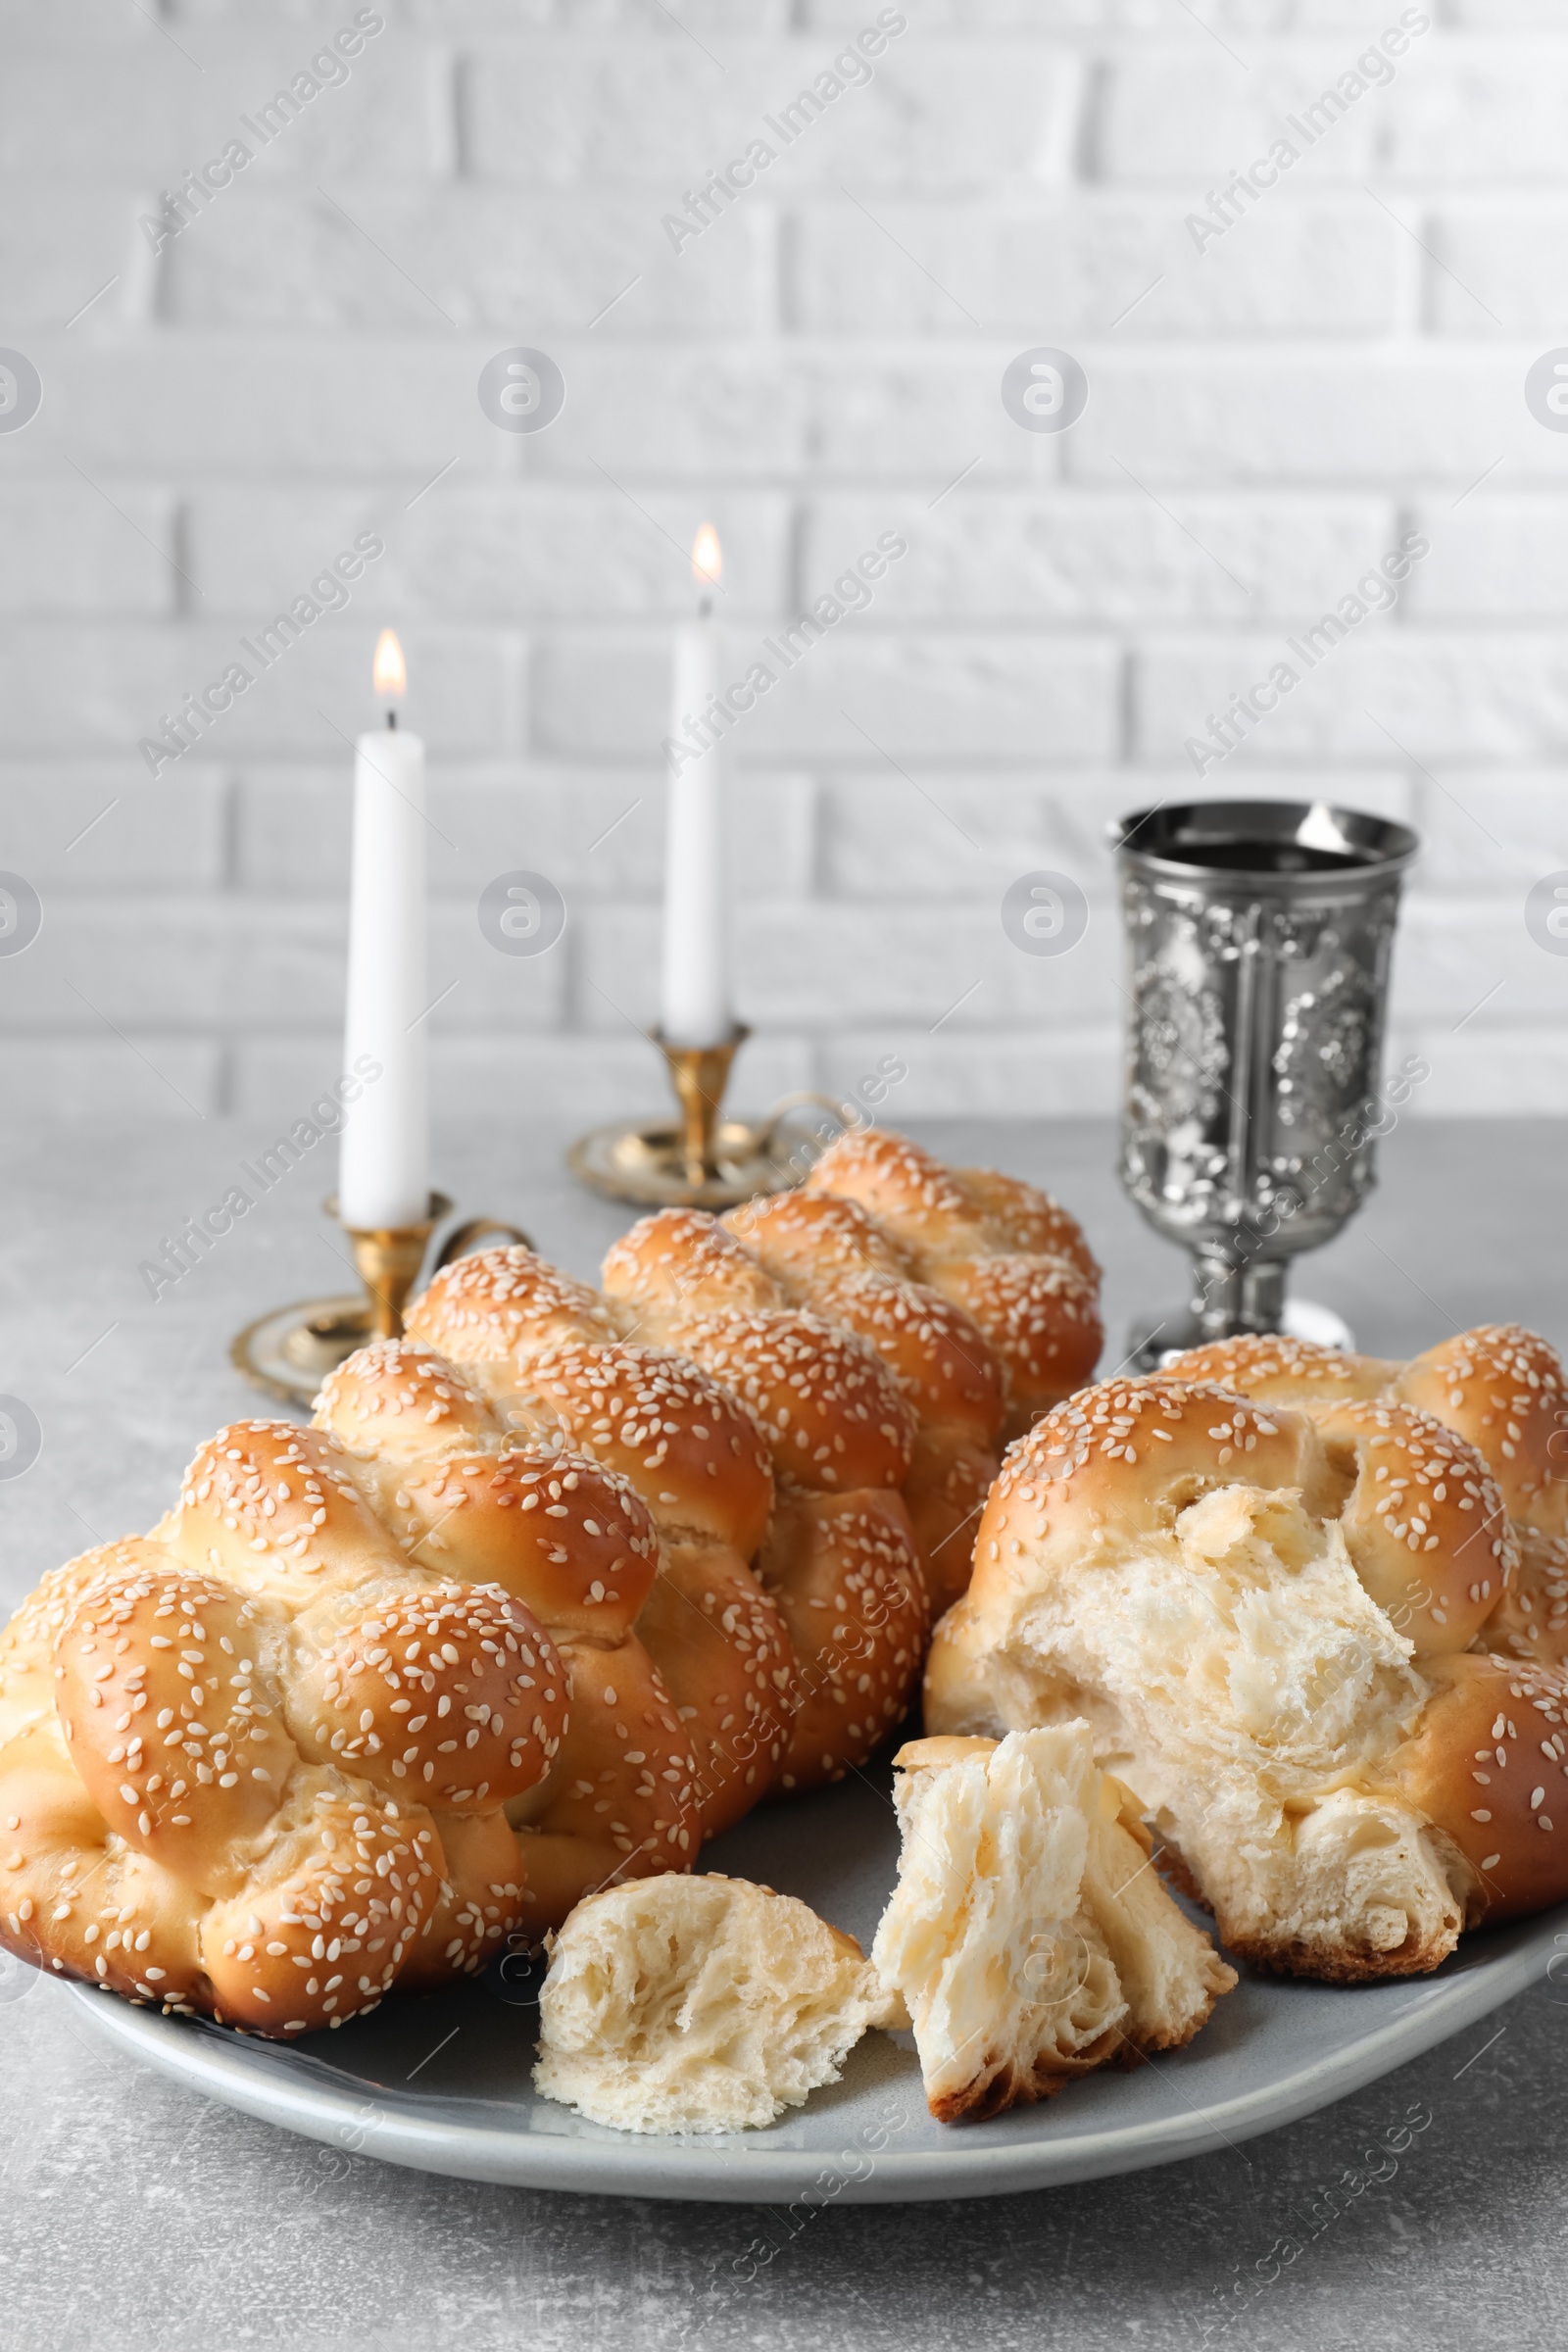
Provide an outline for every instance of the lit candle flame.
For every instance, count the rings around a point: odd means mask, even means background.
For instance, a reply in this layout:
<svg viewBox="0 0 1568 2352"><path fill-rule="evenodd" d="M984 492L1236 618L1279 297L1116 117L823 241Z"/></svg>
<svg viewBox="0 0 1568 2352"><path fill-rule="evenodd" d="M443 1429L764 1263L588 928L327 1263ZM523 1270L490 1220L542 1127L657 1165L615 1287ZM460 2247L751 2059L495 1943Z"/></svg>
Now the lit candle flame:
<svg viewBox="0 0 1568 2352"><path fill-rule="evenodd" d="M391 628L381 630L376 644L373 662L373 685L377 695L389 698L400 698L406 693L407 679L405 660L398 637Z"/></svg>
<svg viewBox="0 0 1568 2352"><path fill-rule="evenodd" d="M722 562L720 543L715 529L710 522L704 522L699 529L693 544L692 559L694 579L699 587L716 587L720 580Z"/></svg>

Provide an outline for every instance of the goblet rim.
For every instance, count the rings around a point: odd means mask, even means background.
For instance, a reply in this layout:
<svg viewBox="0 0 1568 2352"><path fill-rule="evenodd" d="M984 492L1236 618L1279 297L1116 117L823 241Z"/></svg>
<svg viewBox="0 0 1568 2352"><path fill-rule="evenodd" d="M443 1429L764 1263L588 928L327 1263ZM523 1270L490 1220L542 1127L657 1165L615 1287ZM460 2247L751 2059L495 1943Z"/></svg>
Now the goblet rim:
<svg viewBox="0 0 1568 2352"><path fill-rule="evenodd" d="M1422 845L1414 829L1397 820L1350 808L1324 799L1292 801L1225 799L1157 804L1116 819L1109 831L1117 857L1136 869L1205 881L1211 888L1291 891L1328 887L1355 887L1400 874L1416 858ZM1354 861L1341 866L1286 871L1262 863L1255 867L1223 864L1179 853L1190 843L1194 848L1289 845L1343 856Z"/></svg>

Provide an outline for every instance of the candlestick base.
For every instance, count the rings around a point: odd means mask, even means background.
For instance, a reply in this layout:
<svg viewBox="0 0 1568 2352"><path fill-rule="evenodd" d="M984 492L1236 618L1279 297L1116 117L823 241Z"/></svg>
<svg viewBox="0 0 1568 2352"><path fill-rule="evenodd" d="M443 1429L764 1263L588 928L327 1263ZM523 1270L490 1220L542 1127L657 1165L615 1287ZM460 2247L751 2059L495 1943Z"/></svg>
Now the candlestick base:
<svg viewBox="0 0 1568 2352"><path fill-rule="evenodd" d="M432 1233L454 1205L444 1195L431 1193L427 1218L406 1228L345 1229L364 1287L363 1292L311 1298L279 1307L247 1326L230 1344L230 1360L251 1383L279 1400L310 1408L323 1380L359 1348L377 1338L402 1336L404 1310L422 1266ZM447 1236L436 1258L434 1271L468 1251L489 1235L532 1247L523 1231L497 1218L481 1217L465 1221ZM322 1203L328 1215L337 1217L335 1195Z"/></svg>
<svg viewBox="0 0 1568 2352"><path fill-rule="evenodd" d="M751 1031L738 1025L727 1041L713 1048L674 1047L656 1030L651 1037L664 1054L679 1108L679 1118L616 1122L586 1133L569 1147L565 1158L572 1175L589 1190L644 1207L687 1206L717 1210L792 1188L809 1171L816 1140L791 1131L790 1112L809 1103L828 1113L841 1129L849 1123L833 1099L808 1091L785 1097L763 1120L752 1122L722 1117L722 1102L735 1053Z"/></svg>

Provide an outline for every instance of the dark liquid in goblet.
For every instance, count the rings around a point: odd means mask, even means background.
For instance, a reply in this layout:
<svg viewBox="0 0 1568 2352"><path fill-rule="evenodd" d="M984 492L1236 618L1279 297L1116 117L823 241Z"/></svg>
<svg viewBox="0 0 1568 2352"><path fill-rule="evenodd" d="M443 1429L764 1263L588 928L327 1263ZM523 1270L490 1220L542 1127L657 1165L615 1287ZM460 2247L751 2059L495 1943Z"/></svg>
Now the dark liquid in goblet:
<svg viewBox="0 0 1568 2352"><path fill-rule="evenodd" d="M1209 840L1178 837L1162 847L1159 854L1181 863L1207 869L1263 874L1327 873L1352 870L1379 862L1376 858L1284 841Z"/></svg>

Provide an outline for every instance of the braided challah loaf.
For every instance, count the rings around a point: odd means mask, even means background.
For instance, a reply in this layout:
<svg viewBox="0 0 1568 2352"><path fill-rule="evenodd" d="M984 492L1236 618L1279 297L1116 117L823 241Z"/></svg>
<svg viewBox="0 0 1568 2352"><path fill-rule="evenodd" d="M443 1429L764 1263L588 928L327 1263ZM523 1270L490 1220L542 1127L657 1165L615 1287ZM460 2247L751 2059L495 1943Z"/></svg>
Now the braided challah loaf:
<svg viewBox="0 0 1568 2352"><path fill-rule="evenodd" d="M372 2008L393 1982L420 1987L478 1965L510 1928L557 1925L586 1890L615 1877L690 1867L705 1837L741 1814L797 1761L801 1783L841 1773L898 1723L917 1676L929 1615L898 1492L804 1497L781 1530L768 1452L750 1410L686 1358L611 1342L546 1345L532 1357L519 1302L534 1297L544 1325L561 1311L561 1279L522 1250L464 1261L434 1285L421 1308L476 1356L474 1382L417 1340L382 1343L358 1352L323 1386L314 1431L264 1421L227 1428L195 1457L176 1511L148 1540L107 1547L47 1578L0 1641L0 1935L19 1953L122 1992L285 2035ZM758 1549L790 1589L773 1599L747 1566ZM512 1349L485 1356L496 1330L512 1327Z"/></svg>
<svg viewBox="0 0 1568 2352"><path fill-rule="evenodd" d="M1041 1191L991 1171L952 1170L904 1138L872 1131L834 1144L801 1190L747 1203L722 1218L671 1209L642 1219L606 1256L603 1290L623 1330L688 1354L752 1404L768 1434L782 1490L901 1484L935 1616L966 1586L970 1529L999 1467L997 1446L1091 1374L1103 1340L1098 1309L1099 1271L1076 1220ZM849 1415L859 1444L839 1433L830 1446L813 1424L807 1367L819 1403Z"/></svg>
<svg viewBox="0 0 1568 2352"><path fill-rule="evenodd" d="M927 1668L927 1728L983 1735L1086 1717L1102 1761L1136 1787L1233 1947L1267 1967L1343 1982L1436 1967L1465 1926L1537 1908L1568 1895L1568 1686L1548 1667L1493 1649L1509 1621L1519 1551L1504 1485L1461 1425L1501 1455L1517 1506L1548 1514L1545 1436L1561 1386L1546 1349L1521 1335L1472 1334L1402 1369L1270 1341L1225 1343L1148 1380L1111 1381L1074 1396L1011 1449L980 1525L972 1587L940 1627ZM1447 1424L1408 1398L1441 1402Z"/></svg>
<svg viewBox="0 0 1568 2352"><path fill-rule="evenodd" d="M384 1993L476 1968L511 1928L557 1925L585 1891L613 1878L690 1868L702 1843L760 1800L843 1776L899 1724L917 1679L931 1613L905 1486L931 1552L985 1494L1009 1376L949 1287L910 1280L911 1254L852 1201L826 1196L772 1203L741 1237L709 1219L650 1220L611 1254L604 1297L517 1247L462 1259L438 1275L410 1313L407 1339L363 1348L323 1385L313 1430L260 1421L226 1428L195 1456L175 1509L148 1538L101 1548L48 1577L0 1638L0 1936L18 1953L122 1992L285 2035L340 2023ZM1024 1189L965 1246L1027 1263L1025 1227L1070 1241L1076 1229L1042 1197Z"/></svg>
<svg viewBox="0 0 1568 2352"><path fill-rule="evenodd" d="M605 1293L629 1326L696 1360L751 1406L767 1436L782 1495L899 1486L905 1494L933 1609L940 1611L967 1580L967 1544L949 1540L979 1508L998 1466L995 1447L1003 1414L1003 1379L996 1357L977 1325L946 1299L907 1282L872 1222L849 1203L787 1196L748 1214L744 1241L711 1217L676 1209L643 1219L606 1257Z"/></svg>
<svg viewBox="0 0 1568 2352"><path fill-rule="evenodd" d="M1025 1183L993 1171L948 1168L906 1139L872 1129L843 1138L821 1155L803 1190L858 1204L871 1215L915 1281L938 1291L972 1317L1002 1359L1007 1399L1003 1432L1009 1440L1092 1376L1104 1339L1099 1311L1099 1270L1079 1225L1057 1202Z"/></svg>
<svg viewBox="0 0 1568 2352"><path fill-rule="evenodd" d="M731 1373L708 1369L692 1352L617 1340L606 1303L575 1284L578 1335L563 1336L564 1279L526 1250L514 1248L461 1260L438 1275L411 1312L408 1326L487 1396L509 1429L556 1443L616 1473L640 1498L660 1538L662 1570L633 1638L647 1647L692 1742L696 1820L704 1837L730 1825L775 1784L784 1793L816 1785L863 1762L903 1715L915 1683L929 1626L929 1606L899 1482L907 1461L908 1424L874 1356L834 1329L800 1319L728 1334L732 1350L704 1351Z"/></svg>
<svg viewBox="0 0 1568 2352"><path fill-rule="evenodd" d="M287 1424L230 1426L196 1454L175 1511L150 1538L102 1546L43 1581L0 1640L0 1923L11 1950L138 1998L206 2011L277 2036L307 2032L374 2006L395 1979L423 1984L474 1965L516 1914L522 1890L516 1844L501 1809L552 1771L567 1721L564 1661L531 1610L500 1583L459 1582L428 1569L378 1522L341 1446Z"/></svg>

